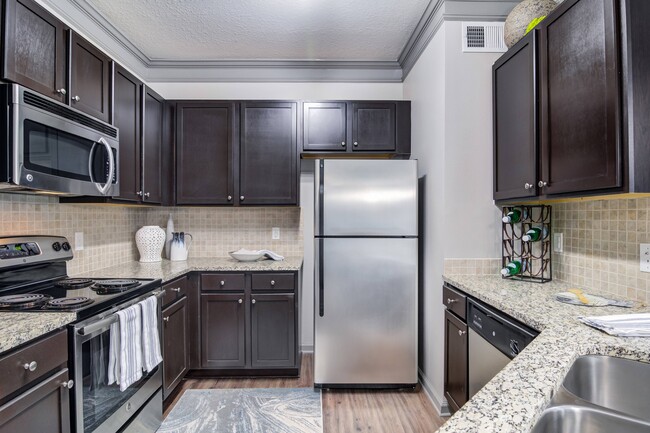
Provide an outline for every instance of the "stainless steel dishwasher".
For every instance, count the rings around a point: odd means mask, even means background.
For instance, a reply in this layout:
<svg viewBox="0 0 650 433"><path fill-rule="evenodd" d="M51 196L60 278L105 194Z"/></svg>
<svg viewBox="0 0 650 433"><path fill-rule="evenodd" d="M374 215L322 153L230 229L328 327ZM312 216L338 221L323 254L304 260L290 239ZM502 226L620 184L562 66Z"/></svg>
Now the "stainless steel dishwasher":
<svg viewBox="0 0 650 433"><path fill-rule="evenodd" d="M499 372L537 336L538 332L473 299L468 299L469 331L469 363L468 367L469 373L469 399L474 395Z"/></svg>

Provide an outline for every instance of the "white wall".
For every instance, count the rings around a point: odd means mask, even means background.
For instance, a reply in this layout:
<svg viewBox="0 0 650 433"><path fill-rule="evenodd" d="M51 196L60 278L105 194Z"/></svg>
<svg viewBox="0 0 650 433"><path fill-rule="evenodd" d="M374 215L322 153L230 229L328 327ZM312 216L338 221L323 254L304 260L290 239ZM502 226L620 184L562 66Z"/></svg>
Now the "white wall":
<svg viewBox="0 0 650 433"><path fill-rule="evenodd" d="M424 387L439 407L443 401L444 348L444 308L442 304L442 272L445 258L474 258L497 257L499 253L498 209L492 203L492 123L491 66L500 54L461 53L461 22L446 21L435 35L404 82L404 98L412 100L412 154L419 162L419 174L426 177L425 192L424 245L424 278L421 297L424 312L422 333L423 343L420 365Z"/></svg>

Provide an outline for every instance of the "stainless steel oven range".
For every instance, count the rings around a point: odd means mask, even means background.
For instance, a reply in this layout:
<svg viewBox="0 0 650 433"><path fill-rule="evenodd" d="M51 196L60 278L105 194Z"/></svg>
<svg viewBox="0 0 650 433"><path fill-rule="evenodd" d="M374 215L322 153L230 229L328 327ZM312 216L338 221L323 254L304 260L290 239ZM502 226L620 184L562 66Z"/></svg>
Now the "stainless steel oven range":
<svg viewBox="0 0 650 433"><path fill-rule="evenodd" d="M117 385L108 385L108 363L110 347L110 326L118 320L117 312L152 296L162 297L161 280L109 278L68 278L65 263L73 257L71 247L66 238L53 236L20 236L0 239L0 311L58 311L75 312L77 320L69 326L69 368L72 372L74 384L71 390L73 432L79 433L155 433L162 421L162 364L123 391ZM157 322L160 342L161 322L160 302L158 302Z"/></svg>

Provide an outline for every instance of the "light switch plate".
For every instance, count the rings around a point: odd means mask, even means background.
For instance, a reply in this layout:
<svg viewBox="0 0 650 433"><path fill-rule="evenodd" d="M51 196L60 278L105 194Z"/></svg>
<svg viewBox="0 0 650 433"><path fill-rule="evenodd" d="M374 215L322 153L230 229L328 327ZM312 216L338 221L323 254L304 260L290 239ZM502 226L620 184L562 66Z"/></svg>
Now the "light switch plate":
<svg viewBox="0 0 650 433"><path fill-rule="evenodd" d="M650 244L642 244L644 243L640 244L640 268L641 272L650 272Z"/></svg>
<svg viewBox="0 0 650 433"><path fill-rule="evenodd" d="M75 238L74 242L75 250L78 251L84 250L84 233L82 232L75 232Z"/></svg>
<svg viewBox="0 0 650 433"><path fill-rule="evenodd" d="M553 236L553 251L558 253L562 253L563 251L563 233L554 233Z"/></svg>
<svg viewBox="0 0 650 433"><path fill-rule="evenodd" d="M272 240L279 240L280 238L280 228L278 227L273 227L272 230Z"/></svg>

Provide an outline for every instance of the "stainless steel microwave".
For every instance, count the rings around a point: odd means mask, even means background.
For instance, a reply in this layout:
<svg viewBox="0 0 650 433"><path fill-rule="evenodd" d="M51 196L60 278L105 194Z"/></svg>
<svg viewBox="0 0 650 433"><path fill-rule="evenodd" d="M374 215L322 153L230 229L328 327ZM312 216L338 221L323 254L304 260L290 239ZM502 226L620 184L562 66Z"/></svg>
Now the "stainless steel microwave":
<svg viewBox="0 0 650 433"><path fill-rule="evenodd" d="M118 129L111 125L100 121L81 112L16 84L0 84L0 121L3 127L2 144L0 159L0 191L46 192L70 195L101 196L119 196L118 170L119 152Z"/></svg>

